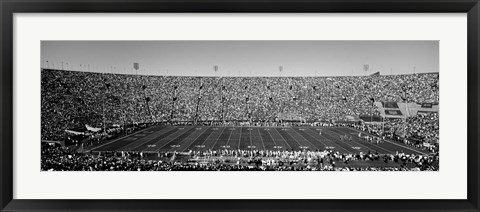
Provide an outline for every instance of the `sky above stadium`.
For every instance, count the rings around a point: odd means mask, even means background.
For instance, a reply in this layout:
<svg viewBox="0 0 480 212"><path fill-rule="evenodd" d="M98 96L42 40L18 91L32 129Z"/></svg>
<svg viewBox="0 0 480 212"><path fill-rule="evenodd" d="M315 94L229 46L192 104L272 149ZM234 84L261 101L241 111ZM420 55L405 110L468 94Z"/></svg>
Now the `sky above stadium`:
<svg viewBox="0 0 480 212"><path fill-rule="evenodd" d="M127 74L135 74L133 67L134 62L139 63L138 74L145 75L204 76L359 76L379 72L384 75L439 72L439 41L434 41L41 41L41 67L81 71ZM218 71L214 72L214 65L218 65ZM366 63L369 68L365 71ZM279 70L282 65L282 71Z"/></svg>

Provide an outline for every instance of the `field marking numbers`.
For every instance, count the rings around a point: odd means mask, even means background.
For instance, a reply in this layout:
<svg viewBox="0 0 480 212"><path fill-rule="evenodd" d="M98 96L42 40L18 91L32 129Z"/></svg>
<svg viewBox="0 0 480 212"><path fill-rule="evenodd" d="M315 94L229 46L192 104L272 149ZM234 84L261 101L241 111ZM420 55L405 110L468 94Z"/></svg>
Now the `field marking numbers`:
<svg viewBox="0 0 480 212"><path fill-rule="evenodd" d="M208 139L209 138L212 136L213 132L209 134L202 143L201 145L196 145L196 147L200 148L204 148L206 146L204 145L205 143ZM202 145L204 147L201 147ZM201 146L199 147L197 146Z"/></svg>
<svg viewBox="0 0 480 212"><path fill-rule="evenodd" d="M387 139L383 140L391 144L407 149L413 151L422 155L425 155L426 153L421 152L415 149L409 148L411 147L403 146L394 142L390 141ZM354 128L349 128L349 129L359 132L367 134L369 133L363 132ZM383 148L382 148L382 149L386 150ZM391 151L390 151L390 152L394 153Z"/></svg>
<svg viewBox="0 0 480 212"><path fill-rule="evenodd" d="M215 139L215 143L213 144L211 148L213 149L221 136L224 132L226 128L222 128L224 129L219 133L217 138ZM218 128L217 129L218 131Z"/></svg>
<svg viewBox="0 0 480 212"><path fill-rule="evenodd" d="M296 133L306 141L313 147L317 149L322 149L320 148L312 143L312 142L309 141L311 140L306 139L305 136L304 136L298 132L294 130L292 131ZM309 134L307 133L306 133L307 135ZM312 138L314 137L312 136L311 136Z"/></svg>
<svg viewBox="0 0 480 212"><path fill-rule="evenodd" d="M242 135L242 131L243 127L240 128L239 139L238 144L238 148L240 148L241 141Z"/></svg>
<svg viewBox="0 0 480 212"><path fill-rule="evenodd" d="M152 126L143 130L141 130L135 133L127 135L124 136L113 140L107 143L100 145L88 150L89 151L91 151L99 148L114 142L116 142L124 138L129 137L131 136L147 130L151 128L155 127L157 126Z"/></svg>
<svg viewBox="0 0 480 212"><path fill-rule="evenodd" d="M254 147L252 148L255 148L255 146L253 146L252 135L252 130L251 132L252 129L251 128L247 128L248 131L249 129L248 133L249 131L249 135L250 145ZM250 148L249 146L248 148Z"/></svg>
<svg viewBox="0 0 480 212"><path fill-rule="evenodd" d="M277 145L277 144L275 140L274 138L273 140L273 138L270 132L269 133L270 129L268 128L264 129L267 130L268 135L269 135L272 140L274 144L274 149Z"/></svg>
<svg viewBox="0 0 480 212"><path fill-rule="evenodd" d="M170 129L165 131L166 132L159 133L162 130L153 133L143 138L147 139L146 138L157 133L158 133L160 134L153 136L151 140L149 137L146 141L141 143L134 146L132 145L135 143L132 143L126 146L130 146L128 147L130 148L126 149L128 152L128 149L132 151L137 148L148 143L149 143L155 139L159 138L161 138L154 143L158 143L162 138L159 137L163 137L166 133L172 132L169 136L174 133L176 133L172 131L179 131L175 129L177 128L172 128L168 127L164 129ZM142 139L141 137L140 139Z"/></svg>
<svg viewBox="0 0 480 212"><path fill-rule="evenodd" d="M355 153L348 150L344 147L340 145L336 142L334 141L336 140L331 140L326 137L326 135L330 134L327 132L326 131L328 130L325 130L325 136L323 133L320 135L316 133L315 134L313 130L312 130L314 134L319 136L325 140L326 141L332 142L334 144L344 150L348 153ZM323 145L323 142L322 143Z"/></svg>
<svg viewBox="0 0 480 212"><path fill-rule="evenodd" d="M186 147L182 150L180 151L185 151L189 146L190 148L190 144L191 145L203 134L208 130L208 126L207 129L204 129L206 130L198 134L196 138L191 140L193 141L188 144L184 146Z"/></svg>
<svg viewBox="0 0 480 212"><path fill-rule="evenodd" d="M280 133L276 128L274 131L276 134L277 132L277 134L281 139L282 140L288 145L289 149L294 149L292 147ZM273 137L272 138L273 140Z"/></svg>
<svg viewBox="0 0 480 212"><path fill-rule="evenodd" d="M163 147L165 147L166 146L174 140L179 137L183 135L185 133L182 133L172 138L158 149L159 152ZM157 142L157 143L163 140L164 139L165 139L170 136L176 133L172 133L172 134L166 137L161 139L158 141ZM183 129L185 128L180 128Z"/></svg>
<svg viewBox="0 0 480 212"><path fill-rule="evenodd" d="M266 150L264 142L261 134L259 128L257 128L257 130L259 134L260 139L262 143L263 149Z"/></svg>
<svg viewBox="0 0 480 212"><path fill-rule="evenodd" d="M231 135L234 133L231 132L230 131L229 136L227 140L226 146L227 146L230 142ZM231 147L229 146L228 146L229 149ZM232 129L231 127L230 130ZM228 148L226 147L224 147L226 148Z"/></svg>
<svg viewBox="0 0 480 212"><path fill-rule="evenodd" d="M378 151L374 149L377 148L378 148L390 153L394 153L393 152L387 149L383 148L379 146L370 147L366 145L368 144L364 144L361 142L366 142L361 140L356 141L355 142L356 138L355 136L351 141L352 142L358 145L365 147L365 149L373 151ZM335 130L339 130L340 129L336 129L331 131L339 134L340 134L339 132L335 132ZM347 129L349 129L348 127ZM372 145L371 143L370 145Z"/></svg>

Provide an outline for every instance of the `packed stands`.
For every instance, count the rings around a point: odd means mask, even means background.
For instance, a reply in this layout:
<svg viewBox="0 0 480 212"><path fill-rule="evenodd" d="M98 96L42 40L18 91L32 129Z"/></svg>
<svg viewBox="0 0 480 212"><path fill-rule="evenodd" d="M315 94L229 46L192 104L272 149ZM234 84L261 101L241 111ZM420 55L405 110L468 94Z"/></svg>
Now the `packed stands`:
<svg viewBox="0 0 480 212"><path fill-rule="evenodd" d="M173 161L166 151L162 159L150 160L133 152L126 155L99 155L79 153L68 148L42 144L42 170L247 170L341 170L345 171L374 170L391 171L406 170L438 170L439 112L431 112L430 107L438 107L439 97L439 73L424 74L355 76L341 77L245 77L149 76L42 69L41 82L41 140L60 141L80 147L93 146L115 137L119 132L129 132L145 128L153 124L185 125L264 126L291 126L295 125L326 126L340 125L355 128L385 139L403 143L431 152L432 156L369 153L365 155L346 155L327 150L308 152L278 151L274 157L255 152L249 152L246 158L241 149L237 154L200 152L186 158L192 159L199 155L211 158L211 162L201 164L190 161ZM381 118L378 104L383 102L416 103L423 111L399 118ZM354 167L346 165L351 161L382 161L388 165ZM240 163L216 163L226 158L235 159ZM95 132L84 133L73 130L82 128L95 129Z"/></svg>
<svg viewBox="0 0 480 212"><path fill-rule="evenodd" d="M193 123L213 121L221 122L256 121L281 121L282 117L299 116L295 119L307 122L331 120L340 120L346 116L377 116L381 115L373 102L439 102L438 74L426 74L379 76L333 77L192 77L170 76L143 76L42 69L42 140L60 140L64 130L86 125L102 128L114 125L123 125L137 123L168 122L188 122Z"/></svg>
<svg viewBox="0 0 480 212"><path fill-rule="evenodd" d="M371 152L356 154L342 154L331 150L315 151L282 151L228 150L191 151L183 156L177 153L157 153L155 159L150 158L142 153L134 152L108 152L101 154L80 154L67 148L44 145L42 149L42 171L194 171L311 171L435 171L439 169L439 159L438 154L428 156L402 153L390 154L382 154ZM374 165L364 166L364 161Z"/></svg>

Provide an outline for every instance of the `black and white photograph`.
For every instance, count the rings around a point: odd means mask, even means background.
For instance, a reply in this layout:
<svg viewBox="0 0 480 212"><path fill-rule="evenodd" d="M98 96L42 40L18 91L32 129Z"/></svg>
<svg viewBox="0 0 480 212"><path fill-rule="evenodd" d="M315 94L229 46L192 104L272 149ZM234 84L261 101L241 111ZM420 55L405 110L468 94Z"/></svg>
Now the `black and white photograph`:
<svg viewBox="0 0 480 212"><path fill-rule="evenodd" d="M130 41L84 40L42 40L41 48L41 171L439 171L439 107L439 41L433 40L173 40Z"/></svg>

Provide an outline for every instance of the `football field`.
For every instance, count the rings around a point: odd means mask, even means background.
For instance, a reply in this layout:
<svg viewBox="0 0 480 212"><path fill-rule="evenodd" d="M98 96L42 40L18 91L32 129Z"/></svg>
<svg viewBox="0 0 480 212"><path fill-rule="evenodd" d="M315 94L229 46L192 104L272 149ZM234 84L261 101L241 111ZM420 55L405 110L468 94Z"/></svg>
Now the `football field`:
<svg viewBox="0 0 480 212"><path fill-rule="evenodd" d="M377 152L383 154L388 153L403 152L409 154L429 154L426 152L397 142L389 141L383 141L378 144L369 143L363 138L358 137L360 132L354 129L345 127L236 127L214 126L154 126L143 130L105 143L91 148L90 151L125 151L148 152L183 152L191 150L201 150L236 149L246 150L250 149L261 150L301 150L305 149L310 151L329 149L343 153L357 153ZM352 141L342 141L341 136L352 137ZM361 131L361 137L368 135Z"/></svg>

